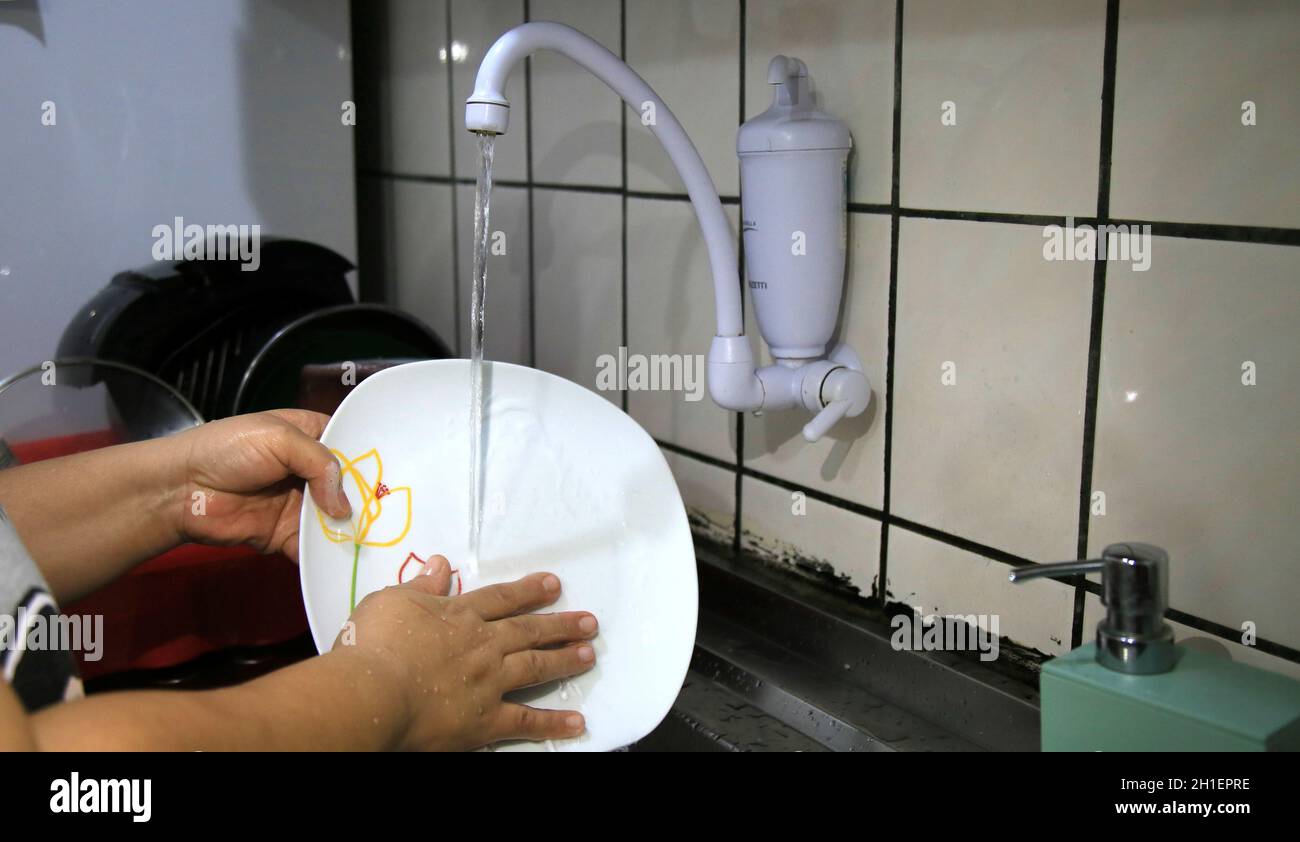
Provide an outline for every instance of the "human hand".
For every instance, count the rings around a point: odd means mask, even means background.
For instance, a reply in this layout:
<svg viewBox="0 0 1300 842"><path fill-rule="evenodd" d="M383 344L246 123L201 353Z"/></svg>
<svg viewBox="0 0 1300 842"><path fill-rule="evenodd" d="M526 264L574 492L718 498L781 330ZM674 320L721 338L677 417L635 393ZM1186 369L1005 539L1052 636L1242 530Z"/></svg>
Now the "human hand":
<svg viewBox="0 0 1300 842"><path fill-rule="evenodd" d="M220 545L249 544L262 552L281 552L296 561L304 479L317 505L333 518L349 518L352 509L341 489L339 461L318 440L329 418L323 414L302 410L276 410L218 420L178 434L172 440L183 490L177 528L185 541Z"/></svg>
<svg viewBox="0 0 1300 842"><path fill-rule="evenodd" d="M555 603L561 592L560 582L553 574L541 573L448 598L451 568L445 556L430 557L422 573L406 583L377 591L364 598L352 614L352 627L325 657L350 660L352 674L364 673L364 680L389 683L388 696L399 700L398 748L416 750L466 750L509 739L540 740L576 737L585 731L585 719L575 711L537 709L503 700L509 691L583 673L595 666L595 652L589 641L597 632L596 617L584 611L534 615L525 612Z"/></svg>

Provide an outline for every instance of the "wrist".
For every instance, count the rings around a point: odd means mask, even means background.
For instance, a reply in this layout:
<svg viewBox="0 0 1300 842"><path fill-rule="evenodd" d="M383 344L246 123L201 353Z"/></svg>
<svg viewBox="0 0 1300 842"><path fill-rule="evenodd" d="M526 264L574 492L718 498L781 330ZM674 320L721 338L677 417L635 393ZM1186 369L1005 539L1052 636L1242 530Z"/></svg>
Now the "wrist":
<svg viewBox="0 0 1300 842"><path fill-rule="evenodd" d="M404 671L394 658L352 645L336 643L334 648L315 659L337 676L347 685L349 702L345 705L366 733L370 748L388 750L404 748L413 718L408 687L403 679Z"/></svg>
<svg viewBox="0 0 1300 842"><path fill-rule="evenodd" d="M141 444L153 448L152 452L142 454L150 469L142 472L141 492L148 497L147 504L155 512L167 535L172 547L189 541L186 523L194 501L188 460L189 448L189 436L187 431Z"/></svg>

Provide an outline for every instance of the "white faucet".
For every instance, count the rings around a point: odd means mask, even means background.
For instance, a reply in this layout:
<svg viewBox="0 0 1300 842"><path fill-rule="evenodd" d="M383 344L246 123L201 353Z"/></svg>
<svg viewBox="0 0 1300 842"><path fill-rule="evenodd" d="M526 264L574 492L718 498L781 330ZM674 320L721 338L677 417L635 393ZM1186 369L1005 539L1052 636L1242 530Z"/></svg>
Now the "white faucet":
<svg viewBox="0 0 1300 842"><path fill-rule="evenodd" d="M693 144L669 108L643 79L619 58L597 42L571 27L551 22L531 22L506 31L488 50L479 68L473 92L466 102L466 128L475 133L505 134L509 125L509 103L504 93L509 75L522 59L539 50L552 50L568 57L603 81L640 115L652 107L655 119L649 124L683 180L706 242L714 283L717 330L706 361L710 395L719 406L738 412L803 406L818 415L802 429L805 439L816 442L839 418L861 414L870 400L870 390L855 353L843 344L823 360L820 353L801 350L802 357L782 357L779 348L772 348L776 364L757 370L744 330L743 307L732 231L708 171ZM756 294L755 302L761 326L799 316L796 311L782 317L774 310L785 302L766 305ZM838 312L844 250L841 242L834 300L823 302ZM829 340L829 333L821 339L821 352ZM814 302L814 309L824 309L822 303Z"/></svg>

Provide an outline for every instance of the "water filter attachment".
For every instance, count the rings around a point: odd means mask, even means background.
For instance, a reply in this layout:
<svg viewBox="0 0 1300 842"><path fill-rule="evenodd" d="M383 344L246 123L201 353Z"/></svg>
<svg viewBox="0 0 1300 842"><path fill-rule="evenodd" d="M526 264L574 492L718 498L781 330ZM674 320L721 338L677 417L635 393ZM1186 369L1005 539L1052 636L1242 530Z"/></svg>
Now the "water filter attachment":
<svg viewBox="0 0 1300 842"><path fill-rule="evenodd" d="M775 364L758 371L765 390L763 410L801 405L819 415L803 429L805 437L815 441L842 417L860 415L870 401L870 388L857 355L846 345L829 348L839 320L847 245L847 164L853 141L846 124L818 108L809 85L807 66L799 59L778 55L769 62L768 79L774 90L772 106L740 127L737 143L741 174L743 237L747 280L758 324Z"/></svg>

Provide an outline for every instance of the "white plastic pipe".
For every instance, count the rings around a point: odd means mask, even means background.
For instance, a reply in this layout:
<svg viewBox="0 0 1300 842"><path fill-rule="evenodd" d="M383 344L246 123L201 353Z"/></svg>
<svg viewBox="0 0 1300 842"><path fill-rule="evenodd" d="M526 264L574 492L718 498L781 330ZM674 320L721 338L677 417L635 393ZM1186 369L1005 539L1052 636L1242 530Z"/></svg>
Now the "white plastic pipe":
<svg viewBox="0 0 1300 842"><path fill-rule="evenodd" d="M552 50L568 57L608 85L638 114L643 114L647 104L653 104L654 120L650 125L683 180L698 219L709 255L715 290L717 333L720 338L743 337L743 313L738 269L731 229L713 182L695 147L669 108L643 79L620 59L597 42L573 28L553 22L531 22L512 29L501 36L487 52L479 68L474 89L466 104L466 125L469 131L504 134L508 128L509 104L504 92L511 72L522 59L539 50ZM728 384L709 382L715 399L732 409L754 409L762 399L750 359L746 381L732 384L741 394L732 394L724 404L719 392L730 393ZM747 341L743 352L734 341L729 343L730 359L717 361L721 364L744 366L749 353Z"/></svg>

